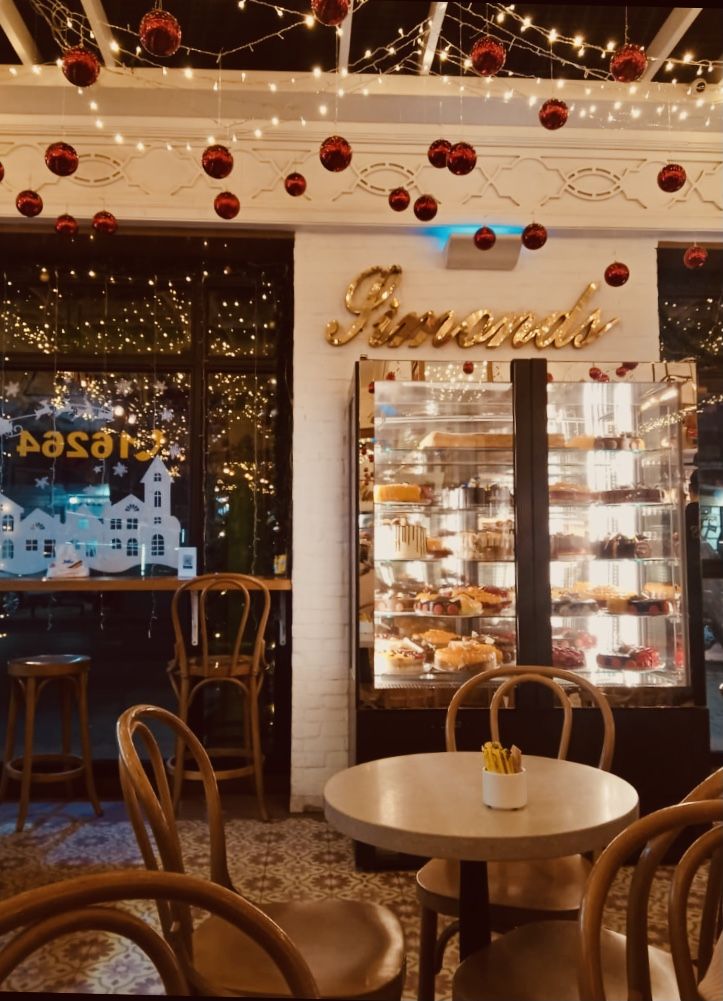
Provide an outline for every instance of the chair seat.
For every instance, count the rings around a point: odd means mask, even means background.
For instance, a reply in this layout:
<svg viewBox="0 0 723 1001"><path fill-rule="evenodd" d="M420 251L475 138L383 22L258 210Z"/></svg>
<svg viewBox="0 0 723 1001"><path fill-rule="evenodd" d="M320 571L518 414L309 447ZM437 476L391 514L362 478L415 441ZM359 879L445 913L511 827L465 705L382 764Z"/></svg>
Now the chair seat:
<svg viewBox="0 0 723 1001"><path fill-rule="evenodd" d="M457 1001L579 1001L576 970L579 938L577 921L545 921L521 926L493 941L490 946L474 954L461 963L454 976L452 997ZM627 1001L625 935L602 929L602 956L605 988L607 1001ZM653 1001L679 1001L679 994L671 955L654 947L649 947L652 993Z"/></svg>
<svg viewBox="0 0 723 1001"><path fill-rule="evenodd" d="M239 655L234 661L231 655L224 654L216 656L209 656L207 663L204 663L203 659L194 657L188 659L188 672L191 676L200 678L219 677L239 677L248 676L251 672L253 657L249 655ZM178 663L175 658L168 663L168 672L174 674L180 674L180 669Z"/></svg>
<svg viewBox="0 0 723 1001"><path fill-rule="evenodd" d="M489 899L492 907L538 912L547 912L570 916L578 909L591 864L579 854L558 858L526 861L492 862L488 864ZM417 872L417 895L423 905L445 915L459 916L459 864L456 860L432 859Z"/></svg>
<svg viewBox="0 0 723 1001"><path fill-rule="evenodd" d="M317 901L288 901L268 904L262 908L289 936L305 958L324 998L383 999L400 998L404 974L404 937L399 921L388 909L372 903L335 899ZM244 993L253 996L290 996L282 976L261 948L240 932L219 918L211 917L198 926L193 937L194 967L203 978L225 997Z"/></svg>

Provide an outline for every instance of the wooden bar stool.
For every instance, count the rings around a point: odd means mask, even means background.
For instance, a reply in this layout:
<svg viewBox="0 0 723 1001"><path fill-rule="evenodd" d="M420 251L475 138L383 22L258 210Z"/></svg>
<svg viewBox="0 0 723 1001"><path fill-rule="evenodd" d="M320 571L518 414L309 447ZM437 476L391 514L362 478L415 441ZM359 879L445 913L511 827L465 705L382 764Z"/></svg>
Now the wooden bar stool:
<svg viewBox="0 0 723 1001"><path fill-rule="evenodd" d="M22 831L27 815L32 781L47 783L65 781L70 795L72 779L83 773L88 797L96 814L101 816L102 810L94 785L88 718L87 687L90 658L82 655L60 654L33 656L9 660L10 696L8 721L0 789L0 802L4 797L9 779L13 778L21 782L19 810L15 830ZM48 684L56 681L61 684L62 706L62 753L44 754L33 754L33 743L36 707L41 693ZM21 699L25 705L24 749L22 757L13 758L16 729ZM78 713L82 756L71 754L72 714L73 696L75 700ZM60 766L51 770L33 771L34 765Z"/></svg>

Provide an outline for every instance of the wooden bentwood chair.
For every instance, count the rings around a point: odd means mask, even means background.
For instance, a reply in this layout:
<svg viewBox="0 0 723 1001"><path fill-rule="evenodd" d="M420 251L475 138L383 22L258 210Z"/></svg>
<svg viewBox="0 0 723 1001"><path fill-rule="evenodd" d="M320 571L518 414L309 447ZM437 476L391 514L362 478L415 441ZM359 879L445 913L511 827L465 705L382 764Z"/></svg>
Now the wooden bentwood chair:
<svg viewBox="0 0 723 1001"><path fill-rule="evenodd" d="M488 863L488 878L491 922L495 930L506 930L522 923L543 918L568 919L576 916L584 887L592 865L591 860L580 854L556 859ZM455 692L447 711L445 733L447 751L457 751L455 729L458 710L478 686L500 681L490 702L490 727L493 740L500 740L500 713L518 685L525 683L537 683L552 691L562 706L561 728L557 757L566 759L570 743L574 712L570 696L561 682L569 689L573 688L581 701L597 707L602 715L603 731L598 767L608 771L613 758L615 737L613 716L605 695L586 679L562 669L545 667L506 666L488 670L469 679ZM421 906L419 979L418 1001L434 1001L435 976L441 969L446 945L457 930L457 921L451 924L437 938L437 914L459 917L459 864L456 860L432 859L417 872L417 896Z"/></svg>
<svg viewBox="0 0 723 1001"><path fill-rule="evenodd" d="M175 649L167 670L171 684L178 700L178 715L186 724L194 701L213 687L230 685L241 695L243 708L243 743L239 746L206 748L210 759L240 759L244 763L221 768L214 766L216 778L222 780L253 775L260 814L263 820L269 820L264 797L263 770L259 715L259 698L265 670L265 633L270 611L270 592L262 580L242 574L223 573L199 576L180 586L173 595L171 610ZM184 779L199 781L203 778L197 769L186 767L184 747L179 738L173 756L167 762L169 772L174 776L173 801L176 809L180 800ZM200 641L195 649L181 620L181 610L185 606L195 621ZM247 637L247 627L250 633L251 590L261 594L261 608L254 635ZM227 619L221 627L222 636L211 620L213 615L220 613ZM251 652L240 652L245 641ZM215 652L216 647L223 647L223 652Z"/></svg>
<svg viewBox="0 0 723 1001"><path fill-rule="evenodd" d="M720 983L723 846L723 772L723 768L696 787L682 803L656 811L632 823L607 846L595 863L584 892L577 921L546 921L524 925L508 932L461 963L453 978L453 1001L609 1001L698 1001L721 997L710 991L711 981ZM668 901L668 926L670 953L648 943L648 914L650 891L658 867L679 833L688 827L695 838L674 868ZM641 851L629 885L625 935L604 928L602 922L607 897L618 870ZM696 959L691 958L689 894L694 875L707 880L701 914Z"/></svg>
<svg viewBox="0 0 723 1001"><path fill-rule="evenodd" d="M287 901L264 904L263 911L291 940L309 965L322 998L399 1000L405 973L404 940L401 925L390 909L371 903L337 899L316 901ZM228 871L224 825L217 783L211 763L199 740L178 717L159 707L141 705L126 709L117 722L121 787L135 834L147 869L184 872L184 864L169 784L160 749L148 725L153 722L167 726L192 755L204 786L209 833L211 881L236 893ZM196 927L192 933L193 965L187 972L191 987L207 994L266 996L288 996L288 991L276 968L249 938L214 915ZM155 788L146 774L135 744L138 740L148 752ZM159 905L160 918L167 937L173 933L173 915Z"/></svg>
<svg viewBox="0 0 723 1001"><path fill-rule="evenodd" d="M304 959L282 930L260 910L228 889L191 875L130 869L79 876L23 892L0 903L0 938L8 933L19 932L0 948L0 986L20 963L47 943L70 933L103 932L122 936L135 944L150 959L160 976L167 994L174 996L190 996L192 981L197 992L199 983L193 971L191 906L201 908L227 923L240 936L248 937L260 954L264 953L293 997L319 998L318 988ZM162 901L173 921L164 939L142 918L128 911L106 906L111 903L140 899Z"/></svg>

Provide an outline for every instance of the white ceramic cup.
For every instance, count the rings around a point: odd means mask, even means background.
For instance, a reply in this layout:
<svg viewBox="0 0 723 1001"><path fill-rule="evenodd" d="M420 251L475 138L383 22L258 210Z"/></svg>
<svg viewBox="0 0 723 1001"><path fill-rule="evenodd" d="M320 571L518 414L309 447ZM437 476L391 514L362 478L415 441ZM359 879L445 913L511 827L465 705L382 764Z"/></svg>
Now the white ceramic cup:
<svg viewBox="0 0 723 1001"><path fill-rule="evenodd" d="M482 776L482 795L484 804L494 809L518 809L527 805L527 771L523 768L520 772L511 774L492 772L483 769Z"/></svg>

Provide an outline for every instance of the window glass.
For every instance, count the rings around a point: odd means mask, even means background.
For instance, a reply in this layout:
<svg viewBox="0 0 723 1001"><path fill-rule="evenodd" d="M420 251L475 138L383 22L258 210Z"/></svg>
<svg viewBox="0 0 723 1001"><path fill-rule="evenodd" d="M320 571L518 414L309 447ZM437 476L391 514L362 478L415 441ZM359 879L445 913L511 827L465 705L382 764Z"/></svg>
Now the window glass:
<svg viewBox="0 0 723 1001"><path fill-rule="evenodd" d="M286 279L274 270L248 268L244 269L244 282L240 284L233 274L219 287L209 286L207 290L206 312L210 354L239 358L271 358L276 356L283 341L283 328L288 322L284 297L278 293L280 281L291 280L290 273Z"/></svg>

